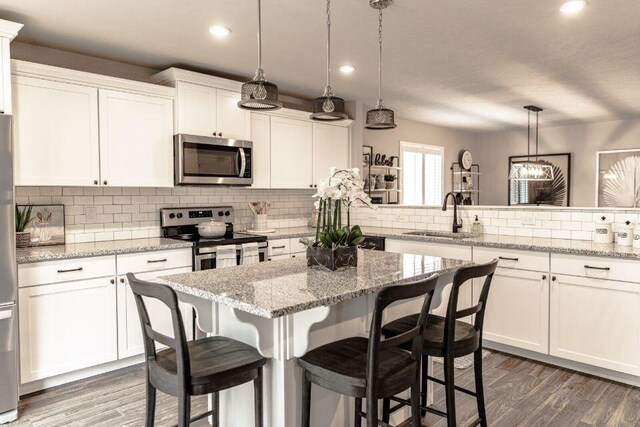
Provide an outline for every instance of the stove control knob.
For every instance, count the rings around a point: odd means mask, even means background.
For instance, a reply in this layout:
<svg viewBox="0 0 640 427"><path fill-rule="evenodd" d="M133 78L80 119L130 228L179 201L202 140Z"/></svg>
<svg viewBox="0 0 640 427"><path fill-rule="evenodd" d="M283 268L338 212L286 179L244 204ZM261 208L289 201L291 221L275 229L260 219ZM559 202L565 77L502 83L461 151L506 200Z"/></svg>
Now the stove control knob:
<svg viewBox="0 0 640 427"><path fill-rule="evenodd" d="M230 211L227 211L223 214L226 216L230 216Z"/></svg>
<svg viewBox="0 0 640 427"><path fill-rule="evenodd" d="M224 214L224 212L222 211L218 211L218 216L222 217Z"/></svg>
<svg viewBox="0 0 640 427"><path fill-rule="evenodd" d="M175 215L176 214L173 213L169 214L169 218L173 219L174 217L175 219Z"/></svg>
<svg viewBox="0 0 640 427"><path fill-rule="evenodd" d="M178 213L177 216L177 218L182 218L183 216L183 214L182 213Z"/></svg>

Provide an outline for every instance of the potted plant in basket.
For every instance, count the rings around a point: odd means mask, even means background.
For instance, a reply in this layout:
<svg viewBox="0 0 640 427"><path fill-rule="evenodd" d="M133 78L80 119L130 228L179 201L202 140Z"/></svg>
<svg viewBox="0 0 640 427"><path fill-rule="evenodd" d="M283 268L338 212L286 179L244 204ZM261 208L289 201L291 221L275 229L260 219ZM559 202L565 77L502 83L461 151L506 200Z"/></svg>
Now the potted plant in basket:
<svg viewBox="0 0 640 427"><path fill-rule="evenodd" d="M384 177L386 188L388 190L390 190L395 189L396 183L396 175L390 174L385 174Z"/></svg>
<svg viewBox="0 0 640 427"><path fill-rule="evenodd" d="M33 206L24 206L21 210L16 204L15 209L15 220L16 242L16 247L23 248L29 246L31 239L30 232L25 232L25 230L32 220L31 215L32 210Z"/></svg>
<svg viewBox="0 0 640 427"><path fill-rule="evenodd" d="M354 203L361 203L372 208L371 200L363 190L364 184L359 175L359 169L344 169L330 168L330 173L328 177L319 181L317 193L313 196L319 199L314 203L318 213L316 235L314 239L301 239L300 241L307 246L307 263L308 267L323 266L333 271L343 267L353 267L357 265L357 248L364 240L361 229L358 225L351 226L350 210ZM343 213L346 217L346 226L343 221Z"/></svg>

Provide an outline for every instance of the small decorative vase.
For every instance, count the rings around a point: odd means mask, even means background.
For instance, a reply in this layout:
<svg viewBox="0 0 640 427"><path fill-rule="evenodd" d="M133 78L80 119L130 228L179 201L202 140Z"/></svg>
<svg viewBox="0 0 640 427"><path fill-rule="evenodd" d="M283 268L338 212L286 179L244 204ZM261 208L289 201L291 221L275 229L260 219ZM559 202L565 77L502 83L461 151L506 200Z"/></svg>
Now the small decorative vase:
<svg viewBox="0 0 640 427"><path fill-rule="evenodd" d="M315 267L319 266L324 267L332 271L345 268L353 267L357 266L357 246L341 246L334 249L330 248L309 246L307 249L307 267Z"/></svg>
<svg viewBox="0 0 640 427"><path fill-rule="evenodd" d="M387 190L391 190L395 189L396 185L396 181L385 181L386 187Z"/></svg>
<svg viewBox="0 0 640 427"><path fill-rule="evenodd" d="M31 233L29 232L16 232L16 247L19 248L25 248L29 246L31 239Z"/></svg>

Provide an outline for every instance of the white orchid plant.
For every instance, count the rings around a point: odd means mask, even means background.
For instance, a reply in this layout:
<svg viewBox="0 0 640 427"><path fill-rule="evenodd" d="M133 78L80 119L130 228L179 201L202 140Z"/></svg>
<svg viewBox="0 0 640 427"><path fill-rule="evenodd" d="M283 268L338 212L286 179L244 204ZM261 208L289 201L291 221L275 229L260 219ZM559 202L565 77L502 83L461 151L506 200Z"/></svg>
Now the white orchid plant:
<svg viewBox="0 0 640 427"><path fill-rule="evenodd" d="M369 197L364 191L364 183L360 177L360 172L359 168L347 169L340 169L333 167L329 170L329 176L319 181L317 193L313 197L319 199L313 204L318 212L318 217L316 235L314 240L301 238L301 242L309 246L319 246L329 248L335 248L341 246L359 246L364 240L361 229L358 225L352 227L350 215L352 206L359 204L374 208ZM343 211L346 211L346 225L343 226Z"/></svg>

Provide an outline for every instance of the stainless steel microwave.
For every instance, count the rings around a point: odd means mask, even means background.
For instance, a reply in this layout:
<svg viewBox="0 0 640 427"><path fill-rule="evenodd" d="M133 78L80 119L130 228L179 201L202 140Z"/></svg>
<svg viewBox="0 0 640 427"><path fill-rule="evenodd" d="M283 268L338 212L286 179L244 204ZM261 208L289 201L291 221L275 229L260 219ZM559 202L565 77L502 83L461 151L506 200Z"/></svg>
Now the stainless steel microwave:
<svg viewBox="0 0 640 427"><path fill-rule="evenodd" d="M176 185L212 185L216 184L225 185L243 185L248 186L253 183L252 157L253 153L253 143L250 141L182 134L174 136L174 172Z"/></svg>

